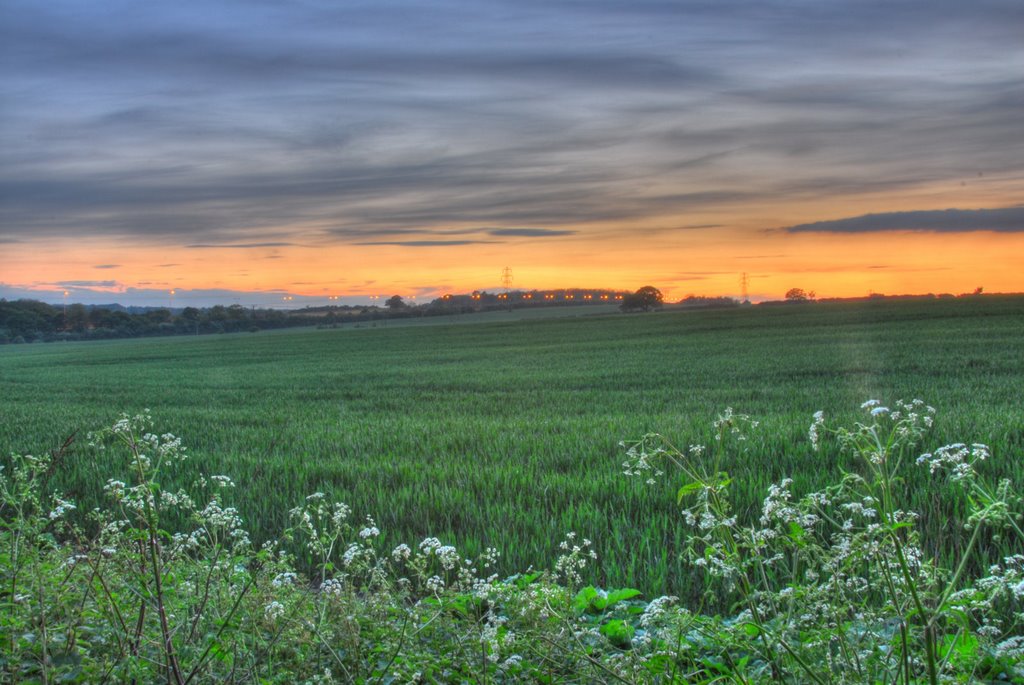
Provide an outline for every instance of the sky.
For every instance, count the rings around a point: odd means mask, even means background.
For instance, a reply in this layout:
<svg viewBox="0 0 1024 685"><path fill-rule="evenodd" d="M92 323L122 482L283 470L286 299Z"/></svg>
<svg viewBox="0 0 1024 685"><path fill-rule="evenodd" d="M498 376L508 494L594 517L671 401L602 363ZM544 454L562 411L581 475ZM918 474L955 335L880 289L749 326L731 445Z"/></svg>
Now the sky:
<svg viewBox="0 0 1024 685"><path fill-rule="evenodd" d="M735 3L724 0L281 0L144 2L113 0L1 0L0 5L0 297L164 305L358 303L376 295L426 299L448 292L500 289L505 266L519 288L657 286L672 300L692 295L739 295L745 273L751 299L779 298L793 286L830 298L886 293L1024 292L1024 4L1018 0L761 0Z"/></svg>

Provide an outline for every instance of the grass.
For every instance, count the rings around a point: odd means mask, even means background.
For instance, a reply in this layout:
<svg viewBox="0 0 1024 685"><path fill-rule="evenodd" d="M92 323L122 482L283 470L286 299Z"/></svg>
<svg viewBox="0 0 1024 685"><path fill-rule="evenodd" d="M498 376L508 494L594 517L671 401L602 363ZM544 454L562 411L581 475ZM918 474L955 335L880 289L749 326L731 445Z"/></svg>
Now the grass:
<svg viewBox="0 0 1024 685"><path fill-rule="evenodd" d="M655 430L678 444L709 441L714 415L729 405L762 421L763 431L751 437L747 453L728 466L741 513L757 510L767 484L791 474L796 492L833 480L844 464L822 461L805 439L812 412L821 409L850 425L862 400L919 397L939 407L933 444L985 438L994 451L993 470L1021 481L1024 422L1020 387L1024 374L1024 297L991 297L945 300L838 303L716 311L594 316L439 325L0 347L0 454L56 448L68 436L108 424L120 413L151 408L159 429L185 436L197 469L231 474L239 484L234 500L256 540L285 529L287 510L317 489L349 504L357 516L372 514L396 544L434 535L473 556L489 546L502 550L504 567L517 570L552 559L563 534L571 529L593 540L600 557L592 581L609 586L632 586L681 594L692 590L690 573L678 558L686 537L669 483L648 488L622 476L620 442ZM72 455L62 488L84 509L99 505L102 485L122 467ZM943 529L948 514L963 505L951 495L919 494L910 482L902 484L913 506L926 516L922 529L939 533L949 559L955 557L963 532ZM1001 554L1000 543L988 543L980 559Z"/></svg>

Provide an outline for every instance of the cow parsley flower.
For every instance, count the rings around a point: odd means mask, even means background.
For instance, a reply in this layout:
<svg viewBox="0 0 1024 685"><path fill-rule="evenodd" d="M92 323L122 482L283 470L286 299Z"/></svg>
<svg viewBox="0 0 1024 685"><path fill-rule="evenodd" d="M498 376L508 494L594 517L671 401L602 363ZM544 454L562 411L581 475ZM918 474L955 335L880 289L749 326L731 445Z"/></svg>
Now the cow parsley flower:
<svg viewBox="0 0 1024 685"><path fill-rule="evenodd" d="M820 410L813 413L813 422L809 428L808 432L808 436L814 451L818 451L820 442L819 430L824 425L824 412Z"/></svg>
<svg viewBox="0 0 1024 685"><path fill-rule="evenodd" d="M360 538L367 539L372 537L376 537L380 535L380 531L374 524L373 519L368 517L368 525L360 530L358 534Z"/></svg>
<svg viewBox="0 0 1024 685"><path fill-rule="evenodd" d="M265 606L264 611L265 617L270 620L274 621L281 617L285 613L285 609L284 605L277 601L273 601Z"/></svg>
<svg viewBox="0 0 1024 685"><path fill-rule="evenodd" d="M67 512L75 510L77 508L73 502L66 500L54 495L54 499L56 506L49 513L49 520L55 520L64 516Z"/></svg>
<svg viewBox="0 0 1024 685"><path fill-rule="evenodd" d="M273 587L278 588L289 585L293 585L297 578L296 574L292 572L286 572L278 574L271 582Z"/></svg>

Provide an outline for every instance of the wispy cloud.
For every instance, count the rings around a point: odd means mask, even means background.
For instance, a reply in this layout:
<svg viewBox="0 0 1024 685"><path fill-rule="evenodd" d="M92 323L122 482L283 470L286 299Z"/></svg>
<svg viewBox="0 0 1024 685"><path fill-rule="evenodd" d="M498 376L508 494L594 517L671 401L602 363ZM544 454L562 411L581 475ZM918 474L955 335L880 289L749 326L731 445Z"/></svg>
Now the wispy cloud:
<svg viewBox="0 0 1024 685"><path fill-rule="evenodd" d="M294 246L296 243L286 242L266 242L264 243L242 243L208 244L189 244L184 247L192 249L249 249Z"/></svg>
<svg viewBox="0 0 1024 685"><path fill-rule="evenodd" d="M488 235L499 237L551 237L570 236L579 233L575 230L564 230L533 228L494 228L490 229L485 229Z"/></svg>
<svg viewBox="0 0 1024 685"><path fill-rule="evenodd" d="M70 238L122 238L134 245L234 250L331 244L442 247L518 238L586 237L615 224L640 249L660 231L635 232L634 225L665 226L661 231L715 230L734 223L729 213L786 197L808 202L978 179L978 175L1024 178L1021 106L1024 6L1010 0L911 0L895 3L589 1L516 0L372 3L150 3L112 23L105 3L23 2L0 23L0 100L0 244ZM1020 230L998 216L915 217L879 214L789 227L789 232Z"/></svg>
<svg viewBox="0 0 1024 685"><path fill-rule="evenodd" d="M414 241L375 241L355 243L356 245L369 246L391 246L414 247L435 247L458 246L487 243L492 243L498 241L462 240L416 240Z"/></svg>
<svg viewBox="0 0 1024 685"><path fill-rule="evenodd" d="M95 266L92 268L99 269L111 269L118 268L122 265L118 264L100 264Z"/></svg>
<svg viewBox="0 0 1024 685"><path fill-rule="evenodd" d="M168 293L166 289L155 287L127 287L111 291L108 285L78 286L47 284L51 289L21 286L0 282L0 298L15 299L35 299L56 304L64 303L63 289L72 290L68 301L89 304L108 304L115 301L123 305L168 306ZM234 304L262 307L280 307L286 304L290 307L312 306L327 304L361 304L366 302L365 296L352 293L336 300L328 299L328 293L320 296L292 293L283 289L270 289L255 291L210 288L193 290L178 288L174 297L174 306L210 307L215 305ZM285 303L281 297L286 294L292 297ZM149 283L140 283L139 285L157 285Z"/></svg>
<svg viewBox="0 0 1024 685"><path fill-rule="evenodd" d="M854 217L796 225L784 229L790 233L813 232L848 233L862 233L888 231L918 231L944 233L984 231L1003 232L1024 232L1024 205L1004 208L967 210L956 209L896 212L869 214Z"/></svg>
<svg viewBox="0 0 1024 685"><path fill-rule="evenodd" d="M106 288L115 287L120 284L114 280L68 280L66 281L59 281L53 284L59 287L67 287Z"/></svg>

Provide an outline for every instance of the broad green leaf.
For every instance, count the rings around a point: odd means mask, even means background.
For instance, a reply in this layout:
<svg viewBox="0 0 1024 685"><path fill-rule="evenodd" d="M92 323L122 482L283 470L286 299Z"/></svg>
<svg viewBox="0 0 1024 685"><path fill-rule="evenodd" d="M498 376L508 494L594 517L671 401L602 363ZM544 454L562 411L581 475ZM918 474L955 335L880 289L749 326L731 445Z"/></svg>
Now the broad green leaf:
<svg viewBox="0 0 1024 685"><path fill-rule="evenodd" d="M677 496L677 503L681 503L686 496L694 493L704 488L703 484L698 482L694 482L682 486L678 491Z"/></svg>
<svg viewBox="0 0 1024 685"><path fill-rule="evenodd" d="M626 588L624 589L613 590L608 593L607 600L607 607L610 607L620 601L631 599L640 595L641 591L630 588Z"/></svg>
<svg viewBox="0 0 1024 685"><path fill-rule="evenodd" d="M607 637L612 644L621 649L627 649L631 647L631 641L635 633L635 628L628 623L622 620L613 620L605 624L601 627L600 632Z"/></svg>

